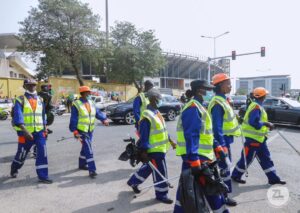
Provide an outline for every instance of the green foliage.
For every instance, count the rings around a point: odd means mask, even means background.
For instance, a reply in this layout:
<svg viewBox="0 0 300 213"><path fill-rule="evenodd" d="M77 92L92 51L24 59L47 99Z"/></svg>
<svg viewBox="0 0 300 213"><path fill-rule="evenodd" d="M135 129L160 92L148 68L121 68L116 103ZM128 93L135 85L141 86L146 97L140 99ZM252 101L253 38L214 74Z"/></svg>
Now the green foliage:
<svg viewBox="0 0 300 213"><path fill-rule="evenodd" d="M113 49L113 57L109 64L110 64L111 68L109 72L107 73L109 78L120 82L129 83L134 83L139 90L142 81L145 76L153 76L157 75L160 69L164 67L166 62L160 47L160 43L154 34L153 30L143 31L137 30L135 26L131 23L127 22L116 22L115 26L112 28L111 35L111 41Z"/></svg>
<svg viewBox="0 0 300 213"><path fill-rule="evenodd" d="M84 4L77 0L39 0L39 4L37 8L33 8L29 11L29 15L24 21L20 22L21 26L19 35L23 44L20 50L25 51L35 59L43 57L39 64L40 72L38 76L41 78L51 75L59 75L65 69L73 71L76 75L80 85L83 85L80 70L80 65L82 58L86 57L86 55L94 55L90 52L100 48L103 35L99 32L99 17L93 14L88 4Z"/></svg>

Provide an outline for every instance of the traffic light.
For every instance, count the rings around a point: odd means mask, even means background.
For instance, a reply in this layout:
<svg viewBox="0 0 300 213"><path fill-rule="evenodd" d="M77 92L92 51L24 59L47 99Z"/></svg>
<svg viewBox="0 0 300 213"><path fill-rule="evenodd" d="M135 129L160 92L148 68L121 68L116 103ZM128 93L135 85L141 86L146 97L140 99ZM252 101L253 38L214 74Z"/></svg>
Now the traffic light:
<svg viewBox="0 0 300 213"><path fill-rule="evenodd" d="M236 60L236 51L232 51L232 60Z"/></svg>
<svg viewBox="0 0 300 213"><path fill-rule="evenodd" d="M265 57L265 47L261 47L261 57Z"/></svg>

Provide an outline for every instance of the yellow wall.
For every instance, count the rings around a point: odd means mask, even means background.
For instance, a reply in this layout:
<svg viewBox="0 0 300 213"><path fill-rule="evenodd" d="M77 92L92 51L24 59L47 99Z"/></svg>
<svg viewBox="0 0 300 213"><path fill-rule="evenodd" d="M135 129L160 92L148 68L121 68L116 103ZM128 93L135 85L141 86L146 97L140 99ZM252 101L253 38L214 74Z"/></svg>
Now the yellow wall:
<svg viewBox="0 0 300 213"><path fill-rule="evenodd" d="M53 95L53 100L56 101L63 96L67 96L70 94L78 94L79 86L77 79L58 78L54 77L50 77L48 82L52 85ZM111 92L111 91L118 92L121 100L128 100L131 98L136 96L138 90L134 86L130 85L121 84L101 83L97 83L93 81L84 81L85 85L89 86L92 88L96 88ZM24 80L20 79L0 78L0 96L8 96L12 99L15 95L20 97L24 92L23 85L23 81ZM39 82L38 86L38 90L40 90L40 85L44 84L43 82Z"/></svg>
<svg viewBox="0 0 300 213"><path fill-rule="evenodd" d="M0 78L0 95L1 97L9 95L8 94L8 85L7 87L8 82L7 79L4 79Z"/></svg>
<svg viewBox="0 0 300 213"><path fill-rule="evenodd" d="M8 96L11 98L12 98L16 95L17 96L21 95L24 93L23 84L23 80L19 79L18 79L0 78L0 96Z"/></svg>
<svg viewBox="0 0 300 213"><path fill-rule="evenodd" d="M58 78L54 77L50 77L49 82L52 86L53 91L54 91L53 97L54 101L58 100L60 97L65 96L65 97L69 95L70 94L79 94L79 84L77 80L77 79ZM112 91L120 93L120 96L121 100L128 100L133 97L135 97L137 93L137 89L134 86L130 85L121 84L103 83L97 83L93 81L89 81L88 80L84 81L85 85L90 87L93 88L103 89L103 90L111 92Z"/></svg>

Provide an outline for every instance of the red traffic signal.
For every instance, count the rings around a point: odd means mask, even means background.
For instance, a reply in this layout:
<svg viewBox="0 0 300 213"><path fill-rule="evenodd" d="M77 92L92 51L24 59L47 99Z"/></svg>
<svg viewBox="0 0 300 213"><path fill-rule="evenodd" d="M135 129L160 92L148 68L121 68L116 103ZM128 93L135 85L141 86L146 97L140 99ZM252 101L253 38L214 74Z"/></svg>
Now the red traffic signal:
<svg viewBox="0 0 300 213"><path fill-rule="evenodd" d="M261 57L265 57L265 47L261 47Z"/></svg>
<svg viewBox="0 0 300 213"><path fill-rule="evenodd" d="M236 60L236 51L232 51L232 60Z"/></svg>

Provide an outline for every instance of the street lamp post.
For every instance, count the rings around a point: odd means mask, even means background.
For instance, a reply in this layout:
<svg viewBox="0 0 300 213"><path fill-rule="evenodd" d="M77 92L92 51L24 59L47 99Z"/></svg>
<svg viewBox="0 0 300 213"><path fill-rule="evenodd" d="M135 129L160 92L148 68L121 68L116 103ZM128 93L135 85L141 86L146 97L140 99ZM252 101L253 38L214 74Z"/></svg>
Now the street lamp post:
<svg viewBox="0 0 300 213"><path fill-rule="evenodd" d="M214 58L216 58L216 39L229 33L229 31L227 31L223 33L216 36L207 36L201 35L201 38L204 38L213 39L214 45ZM209 57L208 62L208 81L210 81L211 70L210 63L211 59Z"/></svg>

